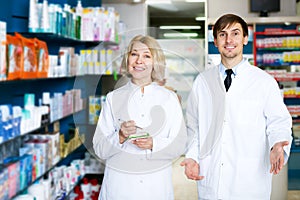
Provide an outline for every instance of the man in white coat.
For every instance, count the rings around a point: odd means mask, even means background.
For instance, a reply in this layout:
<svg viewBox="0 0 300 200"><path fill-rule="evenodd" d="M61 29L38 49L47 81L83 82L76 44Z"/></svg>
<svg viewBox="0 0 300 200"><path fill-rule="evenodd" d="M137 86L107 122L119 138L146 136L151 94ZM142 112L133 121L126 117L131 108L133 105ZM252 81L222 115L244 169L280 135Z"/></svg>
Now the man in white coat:
<svg viewBox="0 0 300 200"><path fill-rule="evenodd" d="M187 119L188 133L194 136L185 159L180 165L185 166L185 174L189 179L197 180L199 199L220 200L269 200L271 192L272 174L278 174L288 159L292 140L291 131L292 119L284 103L277 83L274 78L262 70L250 64L242 55L244 45L248 44L248 25L241 17L231 14L226 14L219 18L213 27L214 43L221 56L221 63L199 74L195 81L187 103ZM227 82L229 78L229 86L224 86L223 82ZM228 68L230 72L226 79L227 73Z"/></svg>

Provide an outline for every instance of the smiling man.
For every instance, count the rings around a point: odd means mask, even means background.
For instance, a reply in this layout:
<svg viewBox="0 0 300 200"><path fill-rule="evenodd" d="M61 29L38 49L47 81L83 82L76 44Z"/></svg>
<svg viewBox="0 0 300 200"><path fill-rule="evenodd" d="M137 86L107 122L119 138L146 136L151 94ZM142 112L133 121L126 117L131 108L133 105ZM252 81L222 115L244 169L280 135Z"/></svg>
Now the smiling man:
<svg viewBox="0 0 300 200"><path fill-rule="evenodd" d="M278 174L288 159L292 140L291 133L292 119L284 103L277 83L274 78L262 70L250 64L243 56L243 48L248 42L248 24L240 17L233 14L227 14L220 17L216 22L213 29L214 43L221 56L221 63L199 74L195 81L187 103L187 121L188 133L192 135L194 139L186 155L186 159L181 164L185 169L185 173L188 178L197 181L198 186L199 199L212 200L269 200L271 193L272 174Z"/></svg>

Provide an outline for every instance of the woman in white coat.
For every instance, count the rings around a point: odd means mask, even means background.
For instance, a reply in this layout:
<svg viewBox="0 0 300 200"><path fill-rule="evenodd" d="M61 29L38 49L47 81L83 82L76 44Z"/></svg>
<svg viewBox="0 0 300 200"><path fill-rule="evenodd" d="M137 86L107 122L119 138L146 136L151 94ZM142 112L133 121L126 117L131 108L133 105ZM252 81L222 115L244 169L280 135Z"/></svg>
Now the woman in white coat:
<svg viewBox="0 0 300 200"><path fill-rule="evenodd" d="M184 153L186 145L187 133L180 103L175 93L156 83L164 78L165 64L165 58L162 49L154 38L147 36L138 35L132 39L125 53L122 64L127 74L130 78L128 83L121 87L107 94L106 101L102 108L93 140L94 151L98 157L106 162L104 177L99 197L102 200L152 200L156 199L165 200L174 200L172 181L172 161Z"/></svg>

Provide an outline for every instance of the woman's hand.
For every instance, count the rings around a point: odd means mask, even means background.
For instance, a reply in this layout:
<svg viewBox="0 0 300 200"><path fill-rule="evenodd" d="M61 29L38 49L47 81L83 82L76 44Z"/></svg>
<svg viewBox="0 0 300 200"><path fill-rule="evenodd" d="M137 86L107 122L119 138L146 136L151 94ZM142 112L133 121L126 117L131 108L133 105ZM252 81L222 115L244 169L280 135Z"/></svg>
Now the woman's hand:
<svg viewBox="0 0 300 200"><path fill-rule="evenodd" d="M148 149L151 150L152 150L153 146L153 139L152 137L148 137L146 138L141 138L132 140L132 143L136 145L138 147L144 150Z"/></svg>
<svg viewBox="0 0 300 200"><path fill-rule="evenodd" d="M137 129L135 122L132 120L128 120L130 121L123 122L121 125L119 132L119 140L120 144L123 144L125 142L129 135L134 134L136 133L136 129Z"/></svg>

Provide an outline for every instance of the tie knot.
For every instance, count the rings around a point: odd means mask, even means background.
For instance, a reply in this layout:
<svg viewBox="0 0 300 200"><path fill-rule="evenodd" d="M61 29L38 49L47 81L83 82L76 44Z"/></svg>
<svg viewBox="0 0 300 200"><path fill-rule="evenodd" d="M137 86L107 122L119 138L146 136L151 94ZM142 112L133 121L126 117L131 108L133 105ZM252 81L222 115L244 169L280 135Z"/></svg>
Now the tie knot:
<svg viewBox="0 0 300 200"><path fill-rule="evenodd" d="M225 71L228 77L229 76L233 73L233 70L231 69L226 69Z"/></svg>

